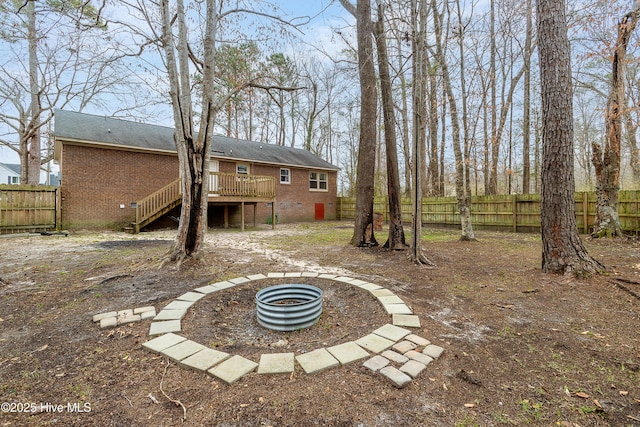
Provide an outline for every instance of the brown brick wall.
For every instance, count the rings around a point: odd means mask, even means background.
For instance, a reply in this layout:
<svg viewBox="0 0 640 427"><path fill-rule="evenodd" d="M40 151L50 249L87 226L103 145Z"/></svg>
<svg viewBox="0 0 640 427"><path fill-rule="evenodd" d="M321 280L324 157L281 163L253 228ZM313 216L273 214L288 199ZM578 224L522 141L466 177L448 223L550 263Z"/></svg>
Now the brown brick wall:
<svg viewBox="0 0 640 427"><path fill-rule="evenodd" d="M177 156L145 153L63 144L60 166L62 174L61 189L61 212L63 227L68 228L121 228L135 220L135 212L131 204L178 178L179 173ZM335 171L328 171L328 191L309 191L309 170L291 167L291 184L280 184L280 167L256 164L250 164L250 174L276 176L276 212L279 223L314 221L315 203L324 204L324 219L336 219L337 175ZM265 202L257 204L256 222L265 224L271 215L271 207ZM211 226L222 225L223 207L212 205L209 207ZM240 207L229 206L230 224L240 224ZM220 161L220 172L236 173L236 162ZM253 206L245 206L245 222L250 225L253 220Z"/></svg>
<svg viewBox="0 0 640 427"><path fill-rule="evenodd" d="M60 164L62 174L61 189L61 221L66 228L119 228L135 220L135 210L131 208L131 204L175 180L179 175L177 156L97 148L64 144Z"/></svg>
<svg viewBox="0 0 640 427"><path fill-rule="evenodd" d="M291 184L280 184L280 167L257 164L250 164L250 173L257 175L276 176L276 214L280 223L315 221L315 204L320 203L324 205L324 219L329 220L336 219L337 175L336 171L326 171L328 176L328 191L313 191L309 189L309 169L290 168L291 178ZM271 207L266 203L257 203L256 214L256 222L265 224L271 215ZM220 172L236 173L236 163L220 161ZM238 223L240 219L240 208L229 207L230 223ZM245 223L250 224L253 220L253 206L246 206L245 211ZM209 209L222 209L222 207L217 208L213 206Z"/></svg>

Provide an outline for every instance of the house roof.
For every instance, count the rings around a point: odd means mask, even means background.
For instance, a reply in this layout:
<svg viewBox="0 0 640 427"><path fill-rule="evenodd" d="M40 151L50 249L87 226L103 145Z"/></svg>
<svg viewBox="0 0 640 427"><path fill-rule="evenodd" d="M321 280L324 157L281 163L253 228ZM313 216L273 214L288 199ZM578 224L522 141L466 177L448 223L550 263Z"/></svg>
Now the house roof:
<svg viewBox="0 0 640 427"><path fill-rule="evenodd" d="M20 169L21 171L20 164L18 164L0 163L0 166L2 166L14 173L18 176L20 175Z"/></svg>
<svg viewBox="0 0 640 427"><path fill-rule="evenodd" d="M130 121L108 117L60 110L55 110L55 135L56 141L55 158L59 161L61 141L82 144L92 144L137 151L151 151L169 153L175 153L176 149L173 137L173 128ZM214 135L211 147L211 157L215 159L221 159L317 169L338 170L339 168L306 150L269 144L237 139Z"/></svg>

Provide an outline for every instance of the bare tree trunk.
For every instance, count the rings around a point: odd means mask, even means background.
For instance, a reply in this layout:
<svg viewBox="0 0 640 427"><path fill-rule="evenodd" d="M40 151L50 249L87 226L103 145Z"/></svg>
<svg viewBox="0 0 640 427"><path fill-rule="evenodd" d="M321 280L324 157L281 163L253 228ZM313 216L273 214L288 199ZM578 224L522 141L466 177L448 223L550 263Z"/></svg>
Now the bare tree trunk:
<svg viewBox="0 0 640 427"><path fill-rule="evenodd" d="M304 148L308 151L311 151L311 147L314 127L314 123L317 116L317 104L318 90L318 86L316 82L312 82L312 90L313 96L312 109L309 113L307 124L307 129Z"/></svg>
<svg viewBox="0 0 640 427"><path fill-rule="evenodd" d="M404 71L402 67L403 58L398 55L398 69L401 70L399 75L401 90L401 101L402 105L401 116L402 136L404 157L405 179L405 194L408 198L412 192L412 178L413 174L412 165L412 154L411 149L409 127L408 106L407 97L408 99L407 89L407 85ZM402 42L399 38L397 42L399 48Z"/></svg>
<svg viewBox="0 0 640 427"><path fill-rule="evenodd" d="M530 180L531 175L530 166L530 136L531 132L530 119L531 98L530 94L531 84L531 66L532 44L532 4L531 0L526 0L525 12L526 14L526 34L524 50L524 73L523 126L523 179L523 194L529 194L531 189Z"/></svg>
<svg viewBox="0 0 640 427"><path fill-rule="evenodd" d="M213 0L207 0L207 21L205 33L202 90L202 115L198 134L195 138L189 69L189 52L183 0L177 0L177 12L175 17L178 27L178 40L174 41L171 25L173 18L170 14L168 0L162 0L161 9L163 28L163 47L165 52L170 84L170 88L175 124L174 136L180 165L180 174L182 181L182 208L177 237L169 259L181 262L188 257L197 258L203 241L207 226L208 186L210 143L213 132L213 105L212 98L214 69L216 14Z"/></svg>
<svg viewBox="0 0 640 427"><path fill-rule="evenodd" d="M438 110L437 87L437 78L435 70L433 70L429 62L429 58L425 54L425 64L428 70L429 85L428 86L428 104L429 108L428 121L429 155L428 173L429 183L428 188L428 196L434 196L443 195L440 188L440 177L438 165ZM425 140L424 145L427 145Z"/></svg>
<svg viewBox="0 0 640 427"><path fill-rule="evenodd" d="M581 275L598 272L604 270L604 266L589 256L579 236L575 219L574 192L573 141L573 120L572 103L573 93L571 77L570 48L567 32L567 26L564 1L552 0L537 0L537 9L541 84L543 129L541 226L542 230L542 271L547 272Z"/></svg>
<svg viewBox="0 0 640 427"><path fill-rule="evenodd" d="M412 42L412 51L413 61L412 66L413 80L412 93L413 127L412 131L414 155L413 160L414 179L413 183L412 212L413 217L411 249L411 260L418 264L433 264L422 254L422 186L423 164L420 152L425 140L426 110L426 36L427 0L411 0L411 22L414 34Z"/></svg>
<svg viewBox="0 0 640 427"><path fill-rule="evenodd" d="M443 81L443 95L441 103L442 103L441 119L442 123L442 132L441 132L439 164L440 169L439 174L439 187L437 195L441 196L445 196L445 159L446 137L446 130L447 100L446 89Z"/></svg>
<svg viewBox="0 0 640 427"><path fill-rule="evenodd" d="M376 153L376 127L371 124L377 123L377 98L375 65L373 59L374 53L372 39L373 30L372 25L370 0L357 0L356 9L346 0L340 0L341 4L356 17L358 49L358 57L361 97L360 132L356 184L356 200L354 232L350 243L356 246L374 246L378 244L374 236L373 223L373 209Z"/></svg>
<svg viewBox="0 0 640 427"><path fill-rule="evenodd" d="M389 72L388 54L384 30L383 4L378 3L378 19L374 27L377 48L384 123L384 134L386 153L387 189L389 208L389 227L388 238L385 247L396 250L402 250L406 248L405 236L403 227L400 182L398 168L396 130L391 78Z"/></svg>
<svg viewBox="0 0 640 427"><path fill-rule="evenodd" d="M624 85L626 53L629 40L635 28L640 15L640 2L636 2L632 11L625 15L618 24L618 33L613 57L610 90L607 106L605 128L606 140L604 149L598 144L594 142L592 160L594 166L596 178L597 208L594 229L591 235L595 237L612 237L624 235L621 226L618 214L618 197L620 186L620 153L622 134L622 118L624 114L625 98L625 89Z"/></svg>
<svg viewBox="0 0 640 427"><path fill-rule="evenodd" d="M636 134L638 126L633 119L628 106L625 109L625 130L626 138L630 152L630 156L629 163L632 169L633 183L636 185L640 185L640 149L638 145Z"/></svg>
<svg viewBox="0 0 640 427"><path fill-rule="evenodd" d="M461 147L460 134L461 133L457 109L457 102L451 84L449 72L442 46L442 32L436 0L431 0L431 4L434 17L434 22L436 54L442 72L444 86L449 103L449 111L452 128L453 149L456 162L456 175L455 184L458 207L461 223L461 240L468 241L476 241L470 217L471 199L470 192L467 191L468 184L465 178L465 163Z"/></svg>
<svg viewBox="0 0 640 427"><path fill-rule="evenodd" d="M497 136L497 116L496 93L496 51L495 28L495 0L490 0L490 69L489 73L490 83L490 105L491 127L490 160L489 181L489 185L485 192L487 194L493 195L497 194L497 170L499 151L499 146L500 142Z"/></svg>
<svg viewBox="0 0 640 427"><path fill-rule="evenodd" d="M31 119L26 128L26 163L21 164L26 170L21 173L21 183L26 183L32 185L38 185L40 177L41 156L40 117L42 108L41 107L39 81L39 73L37 51L37 42L35 1L30 1L27 3L28 25L29 63L29 89L31 101L30 106Z"/></svg>
<svg viewBox="0 0 640 427"><path fill-rule="evenodd" d="M541 170L541 120L539 112L535 109L534 114L535 121L534 128L534 189L534 193L540 193Z"/></svg>

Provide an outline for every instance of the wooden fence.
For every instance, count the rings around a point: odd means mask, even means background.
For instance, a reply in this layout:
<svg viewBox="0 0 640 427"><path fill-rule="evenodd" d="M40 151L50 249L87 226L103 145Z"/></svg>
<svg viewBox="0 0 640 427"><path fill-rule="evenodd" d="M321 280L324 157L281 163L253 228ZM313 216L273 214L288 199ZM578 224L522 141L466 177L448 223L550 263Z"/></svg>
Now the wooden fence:
<svg viewBox="0 0 640 427"><path fill-rule="evenodd" d="M476 196L472 198L471 218L474 228L481 229L507 230L517 232L531 232L540 230L540 194L521 195L514 195ZM422 199L422 223L427 226L437 226L460 227L460 220L457 205L457 199L453 197L431 197ZM640 234L640 191L621 191L618 211L622 227L627 233ZM594 224L596 207L596 194L592 192L577 192L575 198L576 223L580 231L584 233L589 233ZM355 198L349 198L339 197L337 203L337 215L339 219L353 219L355 215ZM388 202L386 198L375 198L374 203L374 212L383 214L384 220L388 221ZM412 207L410 199L402 199L403 222L408 224L412 223Z"/></svg>
<svg viewBox="0 0 640 427"><path fill-rule="evenodd" d="M46 186L0 185L0 234L8 234L24 232L39 232L55 230L59 222L59 195L57 187Z"/></svg>

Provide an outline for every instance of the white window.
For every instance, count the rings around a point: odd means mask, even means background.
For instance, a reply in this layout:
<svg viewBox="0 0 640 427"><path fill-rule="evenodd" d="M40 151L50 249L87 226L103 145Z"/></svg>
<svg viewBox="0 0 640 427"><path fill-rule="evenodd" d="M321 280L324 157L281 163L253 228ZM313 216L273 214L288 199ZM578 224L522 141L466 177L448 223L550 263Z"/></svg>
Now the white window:
<svg viewBox="0 0 640 427"><path fill-rule="evenodd" d="M236 165L236 173L239 174L249 174L249 166L248 164L238 163Z"/></svg>
<svg viewBox="0 0 640 427"><path fill-rule="evenodd" d="M309 179L309 186L310 190L321 191L328 191L327 178L327 174L318 172L310 172Z"/></svg>
<svg viewBox="0 0 640 427"><path fill-rule="evenodd" d="M20 182L20 177L16 176L10 176L9 179L9 184L19 184Z"/></svg>
<svg viewBox="0 0 640 427"><path fill-rule="evenodd" d="M280 183L283 184L290 184L291 182L291 176L290 169L285 168L281 168L280 171Z"/></svg>

